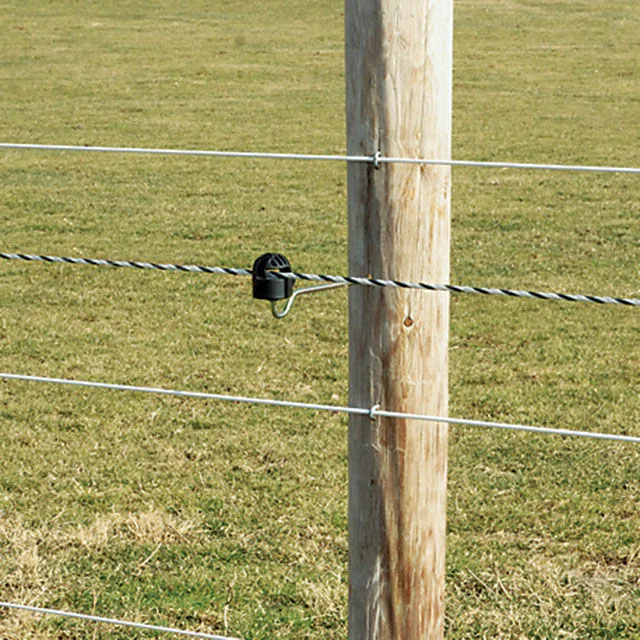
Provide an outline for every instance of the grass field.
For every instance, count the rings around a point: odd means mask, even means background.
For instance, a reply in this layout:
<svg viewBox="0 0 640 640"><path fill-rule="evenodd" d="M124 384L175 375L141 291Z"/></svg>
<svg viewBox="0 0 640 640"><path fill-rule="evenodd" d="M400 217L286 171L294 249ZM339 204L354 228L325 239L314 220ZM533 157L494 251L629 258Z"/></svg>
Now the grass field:
<svg viewBox="0 0 640 640"><path fill-rule="evenodd" d="M0 599L255 638L346 638L346 420L341 416L2 381L0 389ZM0 0L0 135L1 141L296 152L341 153L344 148L343 6L338 0L246 2ZM640 638L640 451L637 446L452 428L449 463L447 586L447 638ZM286 321L272 320L267 305L251 300L249 281L233 278L3 262L0 266L0 371L347 404L346 296L344 291L303 298ZM346 272L346 169L340 164L0 151L0 250L248 267L263 250L282 251L303 271ZM640 166L640 3L624 0L457 0L455 9L454 158ZM451 416L640 435L640 318L634 309L453 296L451 336ZM637 176L454 169L452 281L458 283L640 297L640 183ZM0 611L0 639L143 638L146 634Z"/></svg>

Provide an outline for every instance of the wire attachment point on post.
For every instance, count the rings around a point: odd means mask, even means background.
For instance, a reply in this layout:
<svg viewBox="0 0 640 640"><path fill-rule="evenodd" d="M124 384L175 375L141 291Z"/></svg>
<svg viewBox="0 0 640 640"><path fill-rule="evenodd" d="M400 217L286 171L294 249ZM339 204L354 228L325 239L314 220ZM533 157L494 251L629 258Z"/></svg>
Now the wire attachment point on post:
<svg viewBox="0 0 640 640"><path fill-rule="evenodd" d="M376 151L373 157L372 158L373 165L375 169L380 169L380 160L382 156L380 150Z"/></svg>
<svg viewBox="0 0 640 640"><path fill-rule="evenodd" d="M278 319L284 318L290 311L296 297L300 295L347 286L346 282L333 283L305 288L293 291L294 279L283 275L292 273L290 262L285 256L275 253L265 253L255 260L252 271L253 297L257 299L265 299L271 302L272 315ZM282 310L277 310L276 301L287 299L286 303Z"/></svg>
<svg viewBox="0 0 640 640"><path fill-rule="evenodd" d="M258 257L254 262L252 270L252 277L253 297L257 299L263 299L274 301L289 298L292 293L294 284L293 279L288 279L276 276L276 274L283 273L291 273L291 266L289 260L281 254L275 253L265 253Z"/></svg>

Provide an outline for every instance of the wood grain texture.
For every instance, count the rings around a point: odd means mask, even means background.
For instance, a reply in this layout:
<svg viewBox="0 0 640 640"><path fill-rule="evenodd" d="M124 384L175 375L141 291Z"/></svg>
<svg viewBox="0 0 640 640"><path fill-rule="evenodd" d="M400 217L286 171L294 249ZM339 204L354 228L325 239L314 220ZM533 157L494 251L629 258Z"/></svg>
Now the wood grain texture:
<svg viewBox="0 0 640 640"><path fill-rule="evenodd" d="M431 423L351 416L349 430L350 640L443 638L446 513L447 427ZM346 78L348 154L371 155L378 151L387 156L450 158L452 61L452 0L346 0ZM444 415L448 412L448 347L449 311L447 294L353 287L349 291L350 399L351 406L380 406L397 411ZM350 164L348 168L349 248L349 274L440 283L449 281L450 215L450 168L442 167Z"/></svg>

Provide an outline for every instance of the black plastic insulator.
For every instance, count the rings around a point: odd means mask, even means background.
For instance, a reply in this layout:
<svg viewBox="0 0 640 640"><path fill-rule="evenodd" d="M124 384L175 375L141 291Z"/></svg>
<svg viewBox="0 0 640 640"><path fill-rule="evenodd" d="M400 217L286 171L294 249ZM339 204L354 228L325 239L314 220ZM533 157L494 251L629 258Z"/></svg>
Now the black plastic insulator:
<svg viewBox="0 0 640 640"><path fill-rule="evenodd" d="M253 265L252 273L253 295L254 299L261 299L273 301L289 298L292 294L294 281L289 279L278 278L273 272L283 272L288 273L292 272L290 263L286 257L280 254L274 253L265 253L256 259Z"/></svg>

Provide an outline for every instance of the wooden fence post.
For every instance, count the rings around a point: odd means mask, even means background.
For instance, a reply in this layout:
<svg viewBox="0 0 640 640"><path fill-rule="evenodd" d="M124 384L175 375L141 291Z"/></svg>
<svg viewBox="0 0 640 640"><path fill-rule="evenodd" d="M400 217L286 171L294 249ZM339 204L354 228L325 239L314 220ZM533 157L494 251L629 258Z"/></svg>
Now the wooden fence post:
<svg viewBox="0 0 640 640"><path fill-rule="evenodd" d="M349 640L422 640L443 638L446 512L447 426L403 420L351 416L349 426ZM347 141L348 154L450 159L451 148L452 42L452 0L345 0ZM349 293L349 405L366 408L378 404L384 409L446 416L448 409L448 294L352 286ZM353 163L348 165L349 274L412 281L449 282L451 168L418 165Z"/></svg>

